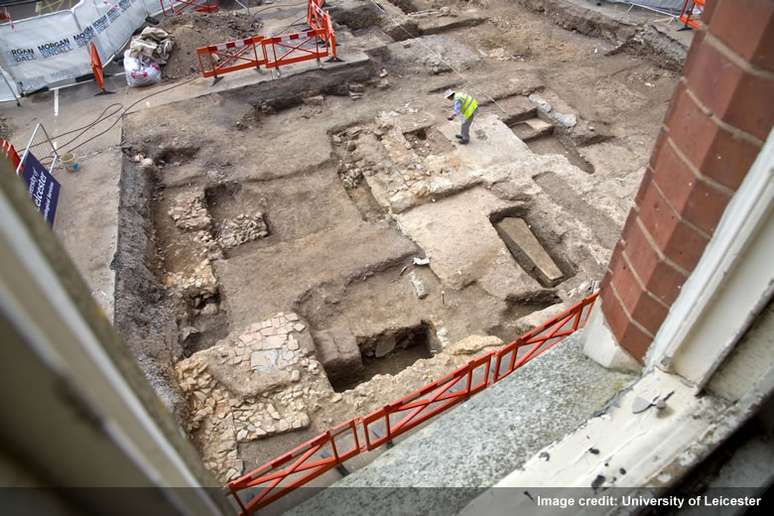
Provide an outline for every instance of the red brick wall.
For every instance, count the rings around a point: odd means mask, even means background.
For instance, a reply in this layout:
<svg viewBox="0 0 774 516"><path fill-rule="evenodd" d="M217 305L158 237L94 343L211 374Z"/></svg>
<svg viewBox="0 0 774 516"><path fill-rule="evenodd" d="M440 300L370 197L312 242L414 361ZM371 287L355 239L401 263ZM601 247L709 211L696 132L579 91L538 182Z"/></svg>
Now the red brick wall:
<svg viewBox="0 0 774 516"><path fill-rule="evenodd" d="M725 208L758 154L774 123L774 0L707 0L702 29L696 32L684 69L643 180L602 284L602 309L607 322L619 344L637 359L642 359L682 286L701 256L718 223Z"/></svg>

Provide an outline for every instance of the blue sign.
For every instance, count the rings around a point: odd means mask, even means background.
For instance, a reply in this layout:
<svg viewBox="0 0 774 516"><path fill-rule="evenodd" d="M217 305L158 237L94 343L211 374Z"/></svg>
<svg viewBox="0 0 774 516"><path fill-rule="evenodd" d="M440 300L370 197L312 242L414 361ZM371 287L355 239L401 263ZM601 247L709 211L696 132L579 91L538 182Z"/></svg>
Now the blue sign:
<svg viewBox="0 0 774 516"><path fill-rule="evenodd" d="M27 153L22 166L22 178L27 186L28 191L37 209L44 217L51 227L53 225L57 207L60 188L60 184L36 158L31 153Z"/></svg>

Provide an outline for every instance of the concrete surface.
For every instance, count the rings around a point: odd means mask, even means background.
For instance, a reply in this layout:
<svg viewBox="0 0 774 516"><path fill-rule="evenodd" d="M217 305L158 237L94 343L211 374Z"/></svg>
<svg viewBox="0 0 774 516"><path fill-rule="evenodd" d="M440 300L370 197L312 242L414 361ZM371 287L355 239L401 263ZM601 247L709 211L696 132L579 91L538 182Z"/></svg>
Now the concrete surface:
<svg viewBox="0 0 774 516"><path fill-rule="evenodd" d="M573 514L597 514L621 511L613 506L598 507L605 496L619 497L619 507L638 513L641 508L620 499L628 495L665 495L665 489L676 485L683 476L732 432L746 416L749 405L734 405L710 394L698 395L697 388L680 376L654 368L644 374L619 394L603 413L590 418L579 428L532 456L520 469L516 470L478 497L460 512L461 516L487 515L500 516L515 514L557 516L568 511L557 506L536 507L534 497L541 496L587 498L589 505L573 507ZM663 400L664 408L658 409L653 400Z"/></svg>
<svg viewBox="0 0 774 516"><path fill-rule="evenodd" d="M326 515L399 514L447 515L456 513L478 494L521 465L540 449L574 430L599 409L616 393L632 381L634 377L602 369L582 354L579 340L580 334L575 334L514 373L436 420L381 456L368 466L352 474L289 513Z"/></svg>

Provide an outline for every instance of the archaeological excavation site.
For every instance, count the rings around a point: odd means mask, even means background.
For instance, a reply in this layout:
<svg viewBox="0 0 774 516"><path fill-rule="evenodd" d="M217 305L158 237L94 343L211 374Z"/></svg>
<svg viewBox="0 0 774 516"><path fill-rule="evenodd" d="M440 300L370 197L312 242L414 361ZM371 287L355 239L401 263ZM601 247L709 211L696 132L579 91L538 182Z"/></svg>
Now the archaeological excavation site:
<svg viewBox="0 0 774 516"><path fill-rule="evenodd" d="M337 424L390 403L466 363L474 354L501 346L591 294L602 277L641 178L676 79L667 51L646 56L621 50L628 45L598 37L592 26L566 30L527 8L507 2L484 6L418 0L376 4L366 1L342 0L329 3L341 61L283 73L247 71L258 83L232 88L233 74L222 78L216 91L128 114L123 123L115 305L115 323L162 398L174 411L201 453L205 466L222 482L230 481ZM454 139L460 124L446 119L453 106L442 94L454 88L474 96L480 105L467 146ZM291 21L298 10L267 16L266 24ZM231 17L229 11L206 16Z"/></svg>
<svg viewBox="0 0 774 516"><path fill-rule="evenodd" d="M690 125L666 127L665 116L691 116L673 97L701 97L685 91L694 79L680 76L704 3L680 12L683 2L607 0L355 0L161 1L127 0L107 13L111 28L132 16L127 49L107 55L97 23L66 39L72 49L89 50L92 74L73 88L16 80L23 108L2 110L2 136L21 150L28 137L41 162L56 171L59 204L54 231L127 354L170 424L165 427L200 485L216 490L224 506L243 514L457 514L482 492L524 465L528 458L610 408L638 375L650 344L711 236L736 185L721 175L705 180L698 166L676 170L698 147L679 147ZM408 502L413 511L390 512L396 493L357 494L359 502L332 500L341 487L381 487L403 477L410 487L474 487ZM604 334L633 344L603 363L577 337L608 321ZM52 58L66 54L62 42L18 51L9 76L16 79L44 48ZM709 187L694 196L669 185L671 180ZM723 205L713 220L702 218L701 203ZM624 466L590 484L624 479ZM737 141L758 146L766 137L753 133ZM710 66L714 61L700 54L693 67ZM682 215L688 221L667 236ZM477 406L489 416L469 417Z"/></svg>

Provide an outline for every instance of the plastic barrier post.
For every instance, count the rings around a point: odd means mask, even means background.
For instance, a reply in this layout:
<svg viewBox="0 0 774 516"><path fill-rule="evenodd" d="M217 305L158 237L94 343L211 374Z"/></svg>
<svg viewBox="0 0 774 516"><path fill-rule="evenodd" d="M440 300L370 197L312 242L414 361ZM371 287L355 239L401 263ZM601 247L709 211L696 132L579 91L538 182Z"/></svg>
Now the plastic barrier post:
<svg viewBox="0 0 774 516"><path fill-rule="evenodd" d="M104 80L104 73L103 68L99 54L95 44L92 41L89 45L90 51L90 59L93 73L98 87L100 91L96 95L114 94L114 92L106 90Z"/></svg>
<svg viewBox="0 0 774 516"><path fill-rule="evenodd" d="M685 0L679 16L679 19L684 25L681 30L686 30L690 28L696 29L700 29L700 23L693 18L694 8L697 8L703 12L705 1L703 0Z"/></svg>
<svg viewBox="0 0 774 516"><path fill-rule="evenodd" d="M344 61L337 56L337 50L335 30L334 29L329 15L326 15L326 20L328 36L328 42L330 57L327 62L342 62Z"/></svg>

